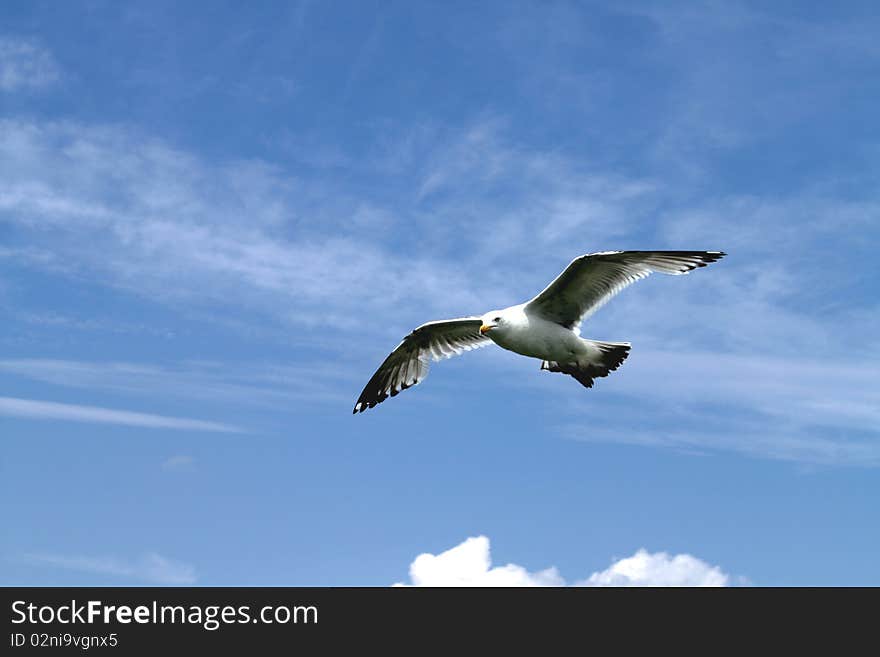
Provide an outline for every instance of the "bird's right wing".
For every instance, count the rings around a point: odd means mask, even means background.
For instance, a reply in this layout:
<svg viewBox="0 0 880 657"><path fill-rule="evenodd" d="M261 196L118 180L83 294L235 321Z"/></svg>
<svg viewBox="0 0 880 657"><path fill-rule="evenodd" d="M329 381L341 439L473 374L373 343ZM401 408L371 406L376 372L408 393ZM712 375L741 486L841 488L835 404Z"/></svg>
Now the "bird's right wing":
<svg viewBox="0 0 880 657"><path fill-rule="evenodd" d="M430 359L439 360L488 344L490 340L482 335L479 330L482 323L480 318L470 317L429 322L420 326L406 336L384 361L366 385L353 409L353 413L362 412L368 408L372 408L390 396L396 396L400 391L419 383L427 376Z"/></svg>
<svg viewBox="0 0 880 657"><path fill-rule="evenodd" d="M581 256L572 261L566 269L538 295L525 305L525 310L571 329L577 328L581 322L624 288L654 272L677 275L684 274L718 260L723 257L725 253L713 251L619 251L597 253Z"/></svg>

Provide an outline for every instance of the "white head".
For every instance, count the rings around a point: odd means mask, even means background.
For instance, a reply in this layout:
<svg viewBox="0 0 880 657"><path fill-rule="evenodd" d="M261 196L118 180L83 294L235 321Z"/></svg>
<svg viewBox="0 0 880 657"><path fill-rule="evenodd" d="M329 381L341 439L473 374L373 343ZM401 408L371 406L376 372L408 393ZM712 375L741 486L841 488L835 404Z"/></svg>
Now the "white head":
<svg viewBox="0 0 880 657"><path fill-rule="evenodd" d="M481 318L482 322L480 329L481 334L485 335L491 331L504 327L506 320L503 310L494 310L484 314Z"/></svg>

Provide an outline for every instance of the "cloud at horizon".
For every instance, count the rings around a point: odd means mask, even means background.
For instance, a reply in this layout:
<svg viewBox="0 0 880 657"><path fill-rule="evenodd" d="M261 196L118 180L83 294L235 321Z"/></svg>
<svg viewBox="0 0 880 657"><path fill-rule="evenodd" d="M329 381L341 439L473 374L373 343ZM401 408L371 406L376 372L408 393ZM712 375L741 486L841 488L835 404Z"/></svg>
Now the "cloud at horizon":
<svg viewBox="0 0 880 657"><path fill-rule="evenodd" d="M650 553L640 548L632 556L616 560L605 570L594 572L584 579L568 584L554 566L534 573L516 564L493 566L488 538L482 535L468 538L460 544L436 555L428 553L418 555L409 567L410 580L408 584L398 583L394 586L422 586L433 587L456 586L520 587L553 586L626 587L653 586L719 587L730 585L730 577L720 569L688 554L670 555L664 552Z"/></svg>

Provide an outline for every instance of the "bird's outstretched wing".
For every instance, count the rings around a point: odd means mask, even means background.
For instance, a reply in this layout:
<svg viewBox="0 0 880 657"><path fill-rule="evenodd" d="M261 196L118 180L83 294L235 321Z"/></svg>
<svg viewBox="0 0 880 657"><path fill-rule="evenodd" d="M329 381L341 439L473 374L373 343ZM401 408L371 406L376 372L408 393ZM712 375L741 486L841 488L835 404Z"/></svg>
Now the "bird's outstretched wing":
<svg viewBox="0 0 880 657"><path fill-rule="evenodd" d="M450 357L486 344L491 341L482 335L479 330L482 323L480 318L470 317L429 322L420 326L410 333L384 361L366 385L353 409L353 413L362 412L368 408L372 408L390 396L395 396L401 391L419 383L427 376L430 359L437 360Z"/></svg>
<svg viewBox="0 0 880 657"><path fill-rule="evenodd" d="M593 313L624 288L654 272L677 275L684 274L718 260L727 254L714 251L619 251L590 254L578 257L552 282L539 294L525 305L525 312L540 316L570 329L576 329L584 319Z"/></svg>

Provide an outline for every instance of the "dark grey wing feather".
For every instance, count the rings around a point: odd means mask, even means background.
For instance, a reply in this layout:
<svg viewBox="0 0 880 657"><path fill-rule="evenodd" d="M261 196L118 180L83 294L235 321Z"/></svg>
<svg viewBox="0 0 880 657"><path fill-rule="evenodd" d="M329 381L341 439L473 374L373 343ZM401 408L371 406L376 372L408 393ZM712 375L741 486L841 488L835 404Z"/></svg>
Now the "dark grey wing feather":
<svg viewBox="0 0 880 657"><path fill-rule="evenodd" d="M576 329L582 321L593 313L624 288L654 272L676 275L684 274L718 260L727 254L722 252L708 251L618 251L590 254L578 257L552 282L539 294L525 305L525 311L557 323L569 329Z"/></svg>
<svg viewBox="0 0 880 657"><path fill-rule="evenodd" d="M389 397L396 396L399 392L419 383L427 376L430 359L441 360L487 344L491 341L480 333L481 319L474 317L429 322L415 329L389 355L366 385L353 409L353 413L362 412L368 408L372 408Z"/></svg>

